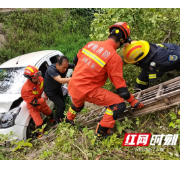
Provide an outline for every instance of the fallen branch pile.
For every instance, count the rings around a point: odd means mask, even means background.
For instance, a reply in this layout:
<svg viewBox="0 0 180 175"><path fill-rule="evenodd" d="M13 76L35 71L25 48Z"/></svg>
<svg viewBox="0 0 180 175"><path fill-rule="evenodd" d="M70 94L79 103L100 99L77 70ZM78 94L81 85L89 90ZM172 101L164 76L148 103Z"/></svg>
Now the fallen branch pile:
<svg viewBox="0 0 180 175"><path fill-rule="evenodd" d="M154 112L166 109L176 105L180 104L180 77L178 77L160 84L149 88L134 94L135 97L145 105L145 107L141 109L137 110L135 110L129 106L128 105L127 109L122 116L117 120L123 120L124 118L125 117L132 118ZM88 126L92 124L94 124L100 121L101 120L106 109L105 107L100 107L88 113L81 115L77 116L77 122L78 122L83 126Z"/></svg>

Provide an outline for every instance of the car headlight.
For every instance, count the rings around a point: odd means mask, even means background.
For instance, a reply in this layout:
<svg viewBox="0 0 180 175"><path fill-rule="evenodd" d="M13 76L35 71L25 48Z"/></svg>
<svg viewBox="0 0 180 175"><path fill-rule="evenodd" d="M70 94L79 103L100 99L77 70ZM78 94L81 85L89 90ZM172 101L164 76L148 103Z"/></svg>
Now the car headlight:
<svg viewBox="0 0 180 175"><path fill-rule="evenodd" d="M13 109L3 115L0 120L0 128L7 128L12 126L16 123L14 123L16 117L19 113L21 109L21 107L17 107Z"/></svg>

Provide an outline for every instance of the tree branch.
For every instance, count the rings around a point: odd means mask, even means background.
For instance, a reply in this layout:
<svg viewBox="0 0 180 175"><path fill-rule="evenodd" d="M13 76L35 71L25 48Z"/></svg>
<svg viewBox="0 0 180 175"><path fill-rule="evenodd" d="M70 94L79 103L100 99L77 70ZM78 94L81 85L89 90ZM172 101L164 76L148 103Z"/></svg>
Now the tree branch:
<svg viewBox="0 0 180 175"><path fill-rule="evenodd" d="M158 29L164 31L167 35L168 33L168 31L167 31L162 28L158 28Z"/></svg>
<svg viewBox="0 0 180 175"><path fill-rule="evenodd" d="M165 43L165 42L168 38L168 42L169 42L172 30L172 28L169 32L169 33L164 39L161 43Z"/></svg>
<svg viewBox="0 0 180 175"><path fill-rule="evenodd" d="M172 27L169 35L168 42L169 44L170 40L171 36L170 38L172 31Z"/></svg>
<svg viewBox="0 0 180 175"><path fill-rule="evenodd" d="M80 149L77 145L73 144L71 144L77 148L85 155L86 159L87 161L88 159L88 158L85 152Z"/></svg>
<svg viewBox="0 0 180 175"><path fill-rule="evenodd" d="M168 31L166 31L163 26L164 26L164 23L162 23L158 29L162 30L163 31L167 34L170 32Z"/></svg>

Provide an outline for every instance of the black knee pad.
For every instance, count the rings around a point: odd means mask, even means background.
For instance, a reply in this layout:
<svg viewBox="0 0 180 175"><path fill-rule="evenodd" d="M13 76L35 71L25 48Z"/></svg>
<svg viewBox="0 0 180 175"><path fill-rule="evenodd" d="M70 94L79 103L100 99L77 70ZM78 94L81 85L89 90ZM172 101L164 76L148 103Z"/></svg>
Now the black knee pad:
<svg viewBox="0 0 180 175"><path fill-rule="evenodd" d="M116 120L120 117L121 114L125 111L126 107L125 102L121 102L123 103L115 104L108 107L113 111L113 119Z"/></svg>
<svg viewBox="0 0 180 175"><path fill-rule="evenodd" d="M75 104L72 104L71 107L74 111L79 112L84 108L84 105L83 103L83 106L82 106L78 108L73 105Z"/></svg>

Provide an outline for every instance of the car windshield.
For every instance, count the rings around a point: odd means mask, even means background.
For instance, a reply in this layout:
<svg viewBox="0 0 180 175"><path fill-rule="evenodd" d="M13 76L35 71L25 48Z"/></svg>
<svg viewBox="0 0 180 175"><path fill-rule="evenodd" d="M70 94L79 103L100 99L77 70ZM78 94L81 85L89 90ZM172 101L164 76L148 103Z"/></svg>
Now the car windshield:
<svg viewBox="0 0 180 175"><path fill-rule="evenodd" d="M0 68L0 94L19 94L21 93L21 89L26 80L27 80L23 75L25 67L21 67L17 68Z"/></svg>

